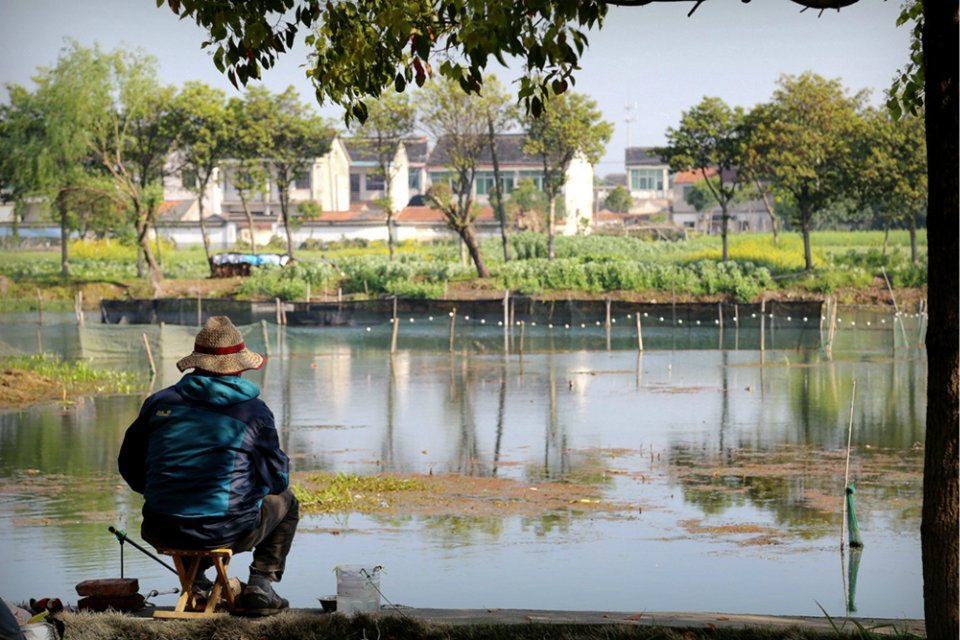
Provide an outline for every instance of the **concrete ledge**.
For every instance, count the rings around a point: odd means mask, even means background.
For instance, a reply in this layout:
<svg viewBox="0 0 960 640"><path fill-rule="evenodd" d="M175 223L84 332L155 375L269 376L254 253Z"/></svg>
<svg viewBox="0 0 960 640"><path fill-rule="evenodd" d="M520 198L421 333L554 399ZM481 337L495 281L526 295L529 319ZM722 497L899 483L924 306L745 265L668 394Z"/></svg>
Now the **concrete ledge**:
<svg viewBox="0 0 960 640"><path fill-rule="evenodd" d="M828 633L833 631L833 627L826 617L794 616L782 616L696 612L661 612L641 611L625 612L536 610L516 609L442 609L406 608L392 609L385 607L379 615L400 615L437 624L499 624L552 623L597 625L614 624L692 628L736 628L759 627L767 629L784 629L795 627ZM853 620L878 634L907 632L919 636L925 636L924 620L914 619L866 618L850 618L836 617L832 623L845 632L856 632L857 628Z"/></svg>

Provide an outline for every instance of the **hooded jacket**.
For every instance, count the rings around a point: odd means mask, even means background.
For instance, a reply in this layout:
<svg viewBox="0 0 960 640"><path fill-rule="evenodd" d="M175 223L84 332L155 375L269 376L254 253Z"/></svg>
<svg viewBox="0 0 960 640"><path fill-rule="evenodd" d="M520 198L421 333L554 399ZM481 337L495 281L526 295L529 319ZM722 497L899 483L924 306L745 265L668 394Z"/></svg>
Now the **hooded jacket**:
<svg viewBox="0 0 960 640"><path fill-rule="evenodd" d="M126 432L118 460L120 473L133 490L144 495L144 528L161 533L165 544L190 548L226 546L253 530L259 524L261 503L264 495L282 493L288 486L289 460L280 448L273 415L259 396L260 390L256 384L236 376L208 376L187 374L175 385L157 392L145 401L139 415Z"/></svg>

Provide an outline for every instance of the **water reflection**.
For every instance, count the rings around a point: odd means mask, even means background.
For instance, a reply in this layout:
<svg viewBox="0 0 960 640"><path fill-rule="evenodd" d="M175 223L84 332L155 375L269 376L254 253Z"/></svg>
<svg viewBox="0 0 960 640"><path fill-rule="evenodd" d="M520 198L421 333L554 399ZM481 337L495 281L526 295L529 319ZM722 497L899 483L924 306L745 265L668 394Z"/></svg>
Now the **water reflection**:
<svg viewBox="0 0 960 640"><path fill-rule="evenodd" d="M919 615L919 508L925 393L925 358L921 351L891 348L889 327L839 332L831 358L816 349L793 349L819 330L812 320L800 330L780 318L767 328L768 351L754 351L758 336L729 322L720 327L650 328L642 355L630 326L587 326L578 332L525 325L524 353L503 354L503 328L458 325L457 348L449 352L446 319L440 329L419 322L401 326L398 352L391 357L386 328L269 328L270 356L263 370L251 374L276 417L283 447L290 453L295 471L455 473L538 482L568 481L601 487L608 499L644 506L632 519L603 521L563 511L544 516L507 518L466 516L354 518L367 536L303 536L296 547L305 555L344 561L345 550L367 549L424 560L434 547L468 552L457 569L479 581L492 562L537 574L544 563L592 563L602 553L610 571L644 572L646 557L695 558L700 572L725 565L715 552L749 559L752 582L782 579L783 564L759 561L759 551L728 535L684 532L679 520L702 520L701 530L746 523L777 529L776 541L762 548L765 558L803 558L792 577L818 593L820 575L835 575L835 540L839 522L844 450L852 380L857 379L853 469L860 497L861 524L871 545L872 567L895 566L906 576L888 591L860 591L858 607L866 615L886 615L888 602ZM11 541L1 560L19 572L28 566L8 550L16 546L27 558L50 557L68 567L62 579L69 588L92 569L113 571L118 559L115 544L103 531L123 517L129 532L138 529L140 499L124 487L114 467L123 432L138 412L142 397L92 398L64 409L52 406L0 414L0 534ZM177 382L176 360L190 350L196 328L45 325L0 324L0 353L23 353L43 346L73 357L93 358L94 366L146 370L142 334L146 332L159 366L157 388ZM686 599L690 574L679 570L657 575L667 593L685 594L660 608L725 608L721 596L704 592L695 603ZM630 599L586 602L582 593L564 605L564 584L546 572L536 589L550 593L553 606L636 609ZM812 601L797 602L772 590L754 609L762 612L819 613ZM260 325L243 328L251 348L265 347ZM426 592L424 606L446 602L440 587ZM317 518L312 525L342 530L348 522Z"/></svg>

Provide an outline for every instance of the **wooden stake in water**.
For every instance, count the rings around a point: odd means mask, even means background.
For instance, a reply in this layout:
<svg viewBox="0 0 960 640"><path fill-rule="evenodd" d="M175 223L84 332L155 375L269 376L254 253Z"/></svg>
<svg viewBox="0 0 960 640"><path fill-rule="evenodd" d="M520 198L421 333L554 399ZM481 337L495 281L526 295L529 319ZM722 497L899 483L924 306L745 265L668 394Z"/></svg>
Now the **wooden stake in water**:
<svg viewBox="0 0 960 640"><path fill-rule="evenodd" d="M156 375L156 367L152 352L146 333L142 333L142 337L148 359L150 370L151 379Z"/></svg>
<svg viewBox="0 0 960 640"><path fill-rule="evenodd" d="M202 326L202 296L198 295L197 300L197 326L200 327Z"/></svg>
<svg viewBox="0 0 960 640"><path fill-rule="evenodd" d="M452 353L454 350L455 324L457 311L456 307L453 307L450 313L449 343L449 351Z"/></svg>
<svg viewBox="0 0 960 640"><path fill-rule="evenodd" d="M884 267L881 267L881 271L892 300L896 314L896 318L900 319L900 324L904 345L909 346L909 340L907 337L905 327L891 286Z"/></svg>
<svg viewBox="0 0 960 640"><path fill-rule="evenodd" d="M38 324L43 324L42 299L41 290L38 288L36 288L36 293L38 308Z"/></svg>
<svg viewBox="0 0 960 640"><path fill-rule="evenodd" d="M856 383L855 378L852 383L850 410L850 414L848 426L848 437L845 467L844 488L844 494L849 484L849 466L852 438L852 431L855 401ZM844 495L842 514L841 533L841 548L844 548L845 540L847 509L847 502L846 495Z"/></svg>
<svg viewBox="0 0 960 640"><path fill-rule="evenodd" d="M311 283L308 281L306 284L306 302L309 304L311 300Z"/></svg>
<svg viewBox="0 0 960 640"><path fill-rule="evenodd" d="M263 340L264 344L265 355L270 355L270 345L268 333L267 323L265 320L261 320L261 324Z"/></svg>
<svg viewBox="0 0 960 640"><path fill-rule="evenodd" d="M85 319L83 309L83 302L84 304L83 295L83 290L78 291L78 321L81 326L85 324Z"/></svg>
<svg viewBox="0 0 960 640"><path fill-rule="evenodd" d="M399 323L397 307L397 299L394 295L393 302L392 332L391 343L391 354L394 354L396 351L397 339Z"/></svg>
<svg viewBox="0 0 960 640"><path fill-rule="evenodd" d="M636 314L636 328L638 344L638 351L642 353L644 349L643 342L642 333L641 318L639 310Z"/></svg>
<svg viewBox="0 0 960 640"><path fill-rule="evenodd" d="M505 290L503 298L503 324L504 330L503 334L504 344L504 353L509 353L509 332L510 326L509 317L510 297L509 290Z"/></svg>
<svg viewBox="0 0 960 640"><path fill-rule="evenodd" d="M760 313L761 317L760 328L760 350L761 352L765 351L765 333L766 305L766 301L762 299Z"/></svg>
<svg viewBox="0 0 960 640"><path fill-rule="evenodd" d="M739 311L738 304L734 304L734 309L735 335L735 349L738 350L739 348L739 330L740 326L739 319Z"/></svg>
<svg viewBox="0 0 960 640"><path fill-rule="evenodd" d="M524 337L525 325L525 321L521 320L520 323L520 329L519 350L520 355L523 353Z"/></svg>
<svg viewBox="0 0 960 640"><path fill-rule="evenodd" d="M275 315L276 323L279 327L282 323L281 312L281 303L278 297L275 300Z"/></svg>

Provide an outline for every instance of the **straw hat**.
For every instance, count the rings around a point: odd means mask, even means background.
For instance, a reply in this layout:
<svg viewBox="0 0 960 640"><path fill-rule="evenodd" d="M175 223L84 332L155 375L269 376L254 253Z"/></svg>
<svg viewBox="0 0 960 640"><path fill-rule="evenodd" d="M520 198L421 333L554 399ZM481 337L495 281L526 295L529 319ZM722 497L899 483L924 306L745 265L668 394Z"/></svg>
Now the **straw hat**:
<svg viewBox="0 0 960 640"><path fill-rule="evenodd" d="M265 360L263 356L247 349L241 333L226 316L214 316L209 318L195 338L194 352L177 362L177 366L180 371L195 368L223 375L235 375L247 370L258 369L263 366Z"/></svg>

